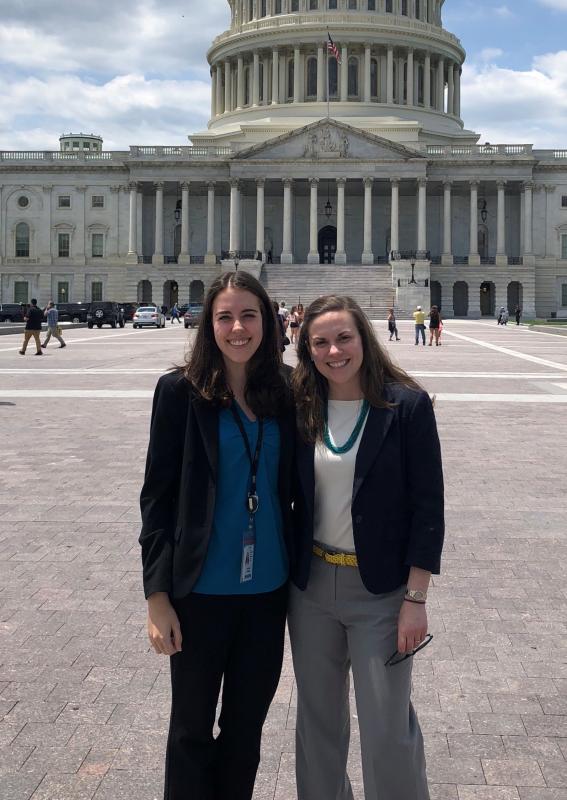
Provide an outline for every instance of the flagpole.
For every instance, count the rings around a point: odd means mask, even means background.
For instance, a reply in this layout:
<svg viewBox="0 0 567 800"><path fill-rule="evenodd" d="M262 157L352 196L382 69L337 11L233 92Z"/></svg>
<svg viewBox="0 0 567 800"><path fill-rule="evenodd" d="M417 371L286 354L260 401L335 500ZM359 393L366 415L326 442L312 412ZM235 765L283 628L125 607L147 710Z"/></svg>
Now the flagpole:
<svg viewBox="0 0 567 800"><path fill-rule="evenodd" d="M327 94L327 119L330 119L330 86L329 63L329 39L330 35L329 30L327 27L328 34L328 38L326 42L326 72Z"/></svg>

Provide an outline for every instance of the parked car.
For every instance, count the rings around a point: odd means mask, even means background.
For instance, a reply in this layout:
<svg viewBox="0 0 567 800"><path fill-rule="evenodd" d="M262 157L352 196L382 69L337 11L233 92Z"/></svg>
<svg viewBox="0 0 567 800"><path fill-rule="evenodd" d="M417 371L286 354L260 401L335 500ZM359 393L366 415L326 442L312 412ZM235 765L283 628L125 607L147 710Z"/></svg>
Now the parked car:
<svg viewBox="0 0 567 800"><path fill-rule="evenodd" d="M189 305L184 315L184 326L186 329L190 327L195 327L199 324L203 310L203 304L189 304Z"/></svg>
<svg viewBox="0 0 567 800"><path fill-rule="evenodd" d="M99 328L106 324L113 328L119 327L123 328L125 324L124 315L122 308L118 303L109 301L98 301L90 304L87 316L87 327L91 330L95 324Z"/></svg>
<svg viewBox="0 0 567 800"><path fill-rule="evenodd" d="M159 328L165 328L166 322L166 318L161 309L156 306L147 305L149 306L142 306L137 309L133 317L133 328L140 328L148 326Z"/></svg>
<svg viewBox="0 0 567 800"><path fill-rule="evenodd" d="M76 323L82 323L86 322L89 308L89 303L57 303L56 307L59 313L59 321L70 321Z"/></svg>
<svg viewBox="0 0 567 800"><path fill-rule="evenodd" d="M24 308L18 303L6 303L4 304L0 304L0 322L23 322L24 318Z"/></svg>
<svg viewBox="0 0 567 800"><path fill-rule="evenodd" d="M118 303L122 309L124 313L124 317L125 321L132 321L134 315L136 311L140 304L136 303L127 302L125 303Z"/></svg>

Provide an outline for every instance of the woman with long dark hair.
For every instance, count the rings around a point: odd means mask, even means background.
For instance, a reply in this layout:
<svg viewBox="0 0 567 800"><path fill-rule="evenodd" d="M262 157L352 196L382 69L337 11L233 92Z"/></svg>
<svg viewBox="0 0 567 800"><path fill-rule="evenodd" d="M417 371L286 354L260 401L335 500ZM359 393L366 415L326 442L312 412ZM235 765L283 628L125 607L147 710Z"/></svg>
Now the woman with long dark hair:
<svg viewBox="0 0 567 800"><path fill-rule="evenodd" d="M262 726L277 686L282 664L287 593L291 482L293 465L294 415L278 341L274 308L259 281L240 270L217 278L208 292L193 347L184 364L160 379L155 392L145 479L141 495L142 525L141 536L144 588L148 604L148 635L154 651L171 657L172 707L166 758L165 800L251 800L259 760ZM222 703L218 737L212 733L222 683Z"/></svg>
<svg viewBox="0 0 567 800"><path fill-rule="evenodd" d="M428 795L422 734L410 700L412 655L429 641L425 601L431 574L439 571L444 530L443 483L440 449L432 403L427 393L387 356L360 307L349 297L325 296L308 307L297 347L298 364L293 377L300 437L297 446L297 492L294 499L294 539L289 624L298 693L296 767L298 800L353 800L346 768L350 734L349 671L352 667L360 733L365 800L427 800Z"/></svg>

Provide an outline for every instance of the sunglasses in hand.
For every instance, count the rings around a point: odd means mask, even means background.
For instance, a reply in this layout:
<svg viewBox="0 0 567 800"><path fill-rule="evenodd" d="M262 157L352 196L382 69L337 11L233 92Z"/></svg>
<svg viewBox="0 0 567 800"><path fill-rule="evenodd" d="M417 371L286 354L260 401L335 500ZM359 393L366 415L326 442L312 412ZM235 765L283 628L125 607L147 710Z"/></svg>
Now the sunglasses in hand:
<svg viewBox="0 0 567 800"><path fill-rule="evenodd" d="M427 646L431 641L433 637L433 634L427 634L423 641L415 648L411 651L406 653L394 652L385 662L385 666L394 666L414 656L418 652Z"/></svg>

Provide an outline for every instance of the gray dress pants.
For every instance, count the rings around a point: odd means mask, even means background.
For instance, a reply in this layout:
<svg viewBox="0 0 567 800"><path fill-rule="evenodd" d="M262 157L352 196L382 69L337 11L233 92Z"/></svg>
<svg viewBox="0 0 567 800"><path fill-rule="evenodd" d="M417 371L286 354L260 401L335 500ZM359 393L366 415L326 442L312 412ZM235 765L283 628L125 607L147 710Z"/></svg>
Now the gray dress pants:
<svg viewBox="0 0 567 800"><path fill-rule="evenodd" d="M429 800L422 733L410 699L412 658L394 666L385 666L385 662L396 650L398 617L406 586L391 593L376 595L366 591L357 568L330 565L314 555L308 587L302 592L292 584L288 619L298 696L296 739L296 772L298 800L353 800L353 795L346 769L350 736L349 669L352 668L360 735L365 800Z"/></svg>

